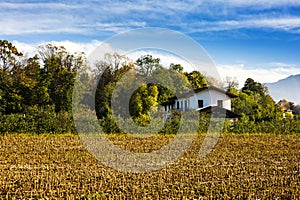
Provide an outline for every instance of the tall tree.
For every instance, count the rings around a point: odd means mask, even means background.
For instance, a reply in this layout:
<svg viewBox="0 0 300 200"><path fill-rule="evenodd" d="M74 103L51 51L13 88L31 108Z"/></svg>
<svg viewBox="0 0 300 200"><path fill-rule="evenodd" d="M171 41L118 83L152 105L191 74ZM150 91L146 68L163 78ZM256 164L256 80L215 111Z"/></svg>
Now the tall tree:
<svg viewBox="0 0 300 200"><path fill-rule="evenodd" d="M237 90L239 85L238 81L237 81L236 77L232 78L233 77L226 76L225 79L224 84L224 88L226 91L230 91L234 89L235 90Z"/></svg>
<svg viewBox="0 0 300 200"><path fill-rule="evenodd" d="M21 105L22 98L19 93L19 91L14 83L16 79L16 75L20 71L22 58L23 54L18 51L16 47L6 40L0 40L0 96L1 94L0 103L0 112L3 112L7 114L18 112L22 110Z"/></svg>
<svg viewBox="0 0 300 200"><path fill-rule="evenodd" d="M252 91L256 93L258 93L262 95L266 94L268 90L267 87L266 87L262 84L253 80L252 78L248 78L245 82L244 87L242 89L243 92Z"/></svg>
<svg viewBox="0 0 300 200"><path fill-rule="evenodd" d="M111 54L105 54L104 59L99 61L95 64L96 68L94 71L94 79L99 80L96 87L95 102L95 108L97 116L100 119L108 117L111 113L111 98L114 88L116 84L122 76L124 74L131 69L134 68L132 62L126 56L115 53Z"/></svg>
<svg viewBox="0 0 300 200"><path fill-rule="evenodd" d="M182 68L181 64L177 64L171 63L169 69L173 70L179 73L182 73L183 71L183 66Z"/></svg>
<svg viewBox="0 0 300 200"><path fill-rule="evenodd" d="M138 70L142 75L146 76L150 76L155 69L159 67L161 67L160 60L159 58L153 58L153 56L151 55L145 55L143 56L142 56L136 60L136 65L138 66Z"/></svg>
<svg viewBox="0 0 300 200"><path fill-rule="evenodd" d="M63 47L59 47L48 44L48 45L40 47L39 53L44 63L44 66L42 71L42 75L47 83L48 87L49 95L52 102L55 106L55 111L58 112L62 111L66 111L70 112L72 107L72 95L76 72L85 65L85 58L83 53L79 53L71 54Z"/></svg>
<svg viewBox="0 0 300 200"><path fill-rule="evenodd" d="M197 71L193 71L189 73L186 72L184 73L190 83L194 89L198 89L202 87L203 87L203 85L207 84L206 78L205 77L201 72Z"/></svg>
<svg viewBox="0 0 300 200"><path fill-rule="evenodd" d="M19 63L23 54L17 50L17 49L12 43L7 41L8 40L0 40L0 68L4 71L11 69L19 65Z"/></svg>
<svg viewBox="0 0 300 200"><path fill-rule="evenodd" d="M148 86L147 84L142 84L139 88L132 96L130 103L130 113L134 120L141 125L147 125L150 121L150 113L153 106L157 105L157 100L159 91L158 90L157 86L155 85Z"/></svg>
<svg viewBox="0 0 300 200"><path fill-rule="evenodd" d="M41 106L45 105L49 103L49 95L48 91L47 86L44 81L44 79L41 75L41 69L38 56L36 54L36 56L24 60L23 64L22 62L22 67L17 70L14 75L14 84L22 97L22 107L25 108L30 106L34 106L36 105Z"/></svg>
<svg viewBox="0 0 300 200"><path fill-rule="evenodd" d="M262 85L261 83L257 82L250 78L248 78L245 83L242 91L238 92L238 98L232 99L232 109L238 113L242 113L248 116L250 120L257 121L268 121L274 119L278 119L282 116L282 112L278 105L277 106L271 96L267 92L267 88Z"/></svg>

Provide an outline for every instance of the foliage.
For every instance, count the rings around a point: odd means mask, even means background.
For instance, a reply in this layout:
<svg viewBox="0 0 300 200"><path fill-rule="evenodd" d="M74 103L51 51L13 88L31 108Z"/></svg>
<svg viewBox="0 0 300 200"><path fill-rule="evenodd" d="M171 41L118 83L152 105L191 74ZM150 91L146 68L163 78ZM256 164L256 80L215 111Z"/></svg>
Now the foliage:
<svg viewBox="0 0 300 200"><path fill-rule="evenodd" d="M171 63L169 69L173 70L179 73L182 73L184 68L180 65L182 64L177 64Z"/></svg>
<svg viewBox="0 0 300 200"><path fill-rule="evenodd" d="M48 133L53 133L57 134L62 133L74 133L75 129L72 117L70 113L66 112L62 112L56 113L53 106L38 107L36 106L34 107L28 107L24 113L18 113L6 115L1 115L0 128L0 133L31 133L35 134Z"/></svg>
<svg viewBox="0 0 300 200"><path fill-rule="evenodd" d="M230 91L234 89L237 90L239 85L238 81L237 81L236 77L233 78L228 76L226 77L225 78L224 88L226 91Z"/></svg>
<svg viewBox="0 0 300 200"><path fill-rule="evenodd" d="M20 61L23 54L17 50L17 48L10 42L6 40L0 40L0 69L2 69L4 71L12 71L14 68L19 66L19 61Z"/></svg>
<svg viewBox="0 0 300 200"><path fill-rule="evenodd" d="M165 115L158 106L171 98L184 93L190 89L198 89L207 84L220 84L211 77L207 77L199 71L185 72L183 66L172 63L168 69L161 66L160 59L149 55L140 56L135 62L125 56L116 53L106 54L103 59L95 63L95 69L91 72L86 63L86 59L83 53L68 53L64 47L58 47L51 44L39 47L37 55L27 58L11 43L6 40L0 40L0 114L2 119L0 123L0 132L33 132L37 133L50 132L54 133L75 131L72 121L72 95L75 95L73 103L78 106L82 105L95 112L104 131L108 133L122 133L115 121L118 117L124 116L123 122L133 119L138 126L147 127L155 116ZM300 107L284 99L276 104L268 93L268 89L260 83L248 78L241 90L237 89L238 85L237 80L227 77L224 86L228 91L239 96L231 101L233 111L244 116L235 123L225 122L224 132L247 133L256 133L260 132L275 133L287 133L287 129L292 133L298 132ZM173 113L174 118L167 121L160 133L165 134L176 134L181 118L179 113ZM206 132L209 122L209 117L200 116L201 122L197 125L200 132ZM80 74L77 84L77 91L73 91L76 74ZM90 90L96 86L96 91ZM95 99L92 98L95 91Z"/></svg>
<svg viewBox="0 0 300 200"><path fill-rule="evenodd" d="M0 96L1 94L0 103L0 112L7 113L14 112L18 112L22 110L22 104L21 106L22 97L20 94L20 89L15 87L19 80L18 76L20 71L22 58L22 53L18 52L17 48L10 43L6 40L0 40Z"/></svg>
<svg viewBox="0 0 300 200"><path fill-rule="evenodd" d="M185 75L192 86L193 89L198 89L202 87L206 84L207 84L205 77L201 72L197 71L193 71L189 73L187 72L185 72L184 75Z"/></svg>
<svg viewBox="0 0 300 200"><path fill-rule="evenodd" d="M236 91L235 89L231 89L238 97L232 100L232 109L234 112L244 114L249 117L250 120L258 122L263 121L277 120L282 118L283 114L282 111L272 98L268 93L266 88L261 84L257 82L250 78L248 78L245 83L241 91Z"/></svg>
<svg viewBox="0 0 300 200"><path fill-rule="evenodd" d="M45 46L40 48L40 54L44 63L44 68L43 66L42 72L44 77L47 82L48 90L51 101L55 106L55 112L65 111L70 112L72 108L71 109L73 87L76 74L78 70L83 67L85 60L82 54L70 54L66 51L64 47L58 47L50 45Z"/></svg>
<svg viewBox="0 0 300 200"><path fill-rule="evenodd" d="M138 70L142 75L146 76L150 76L157 68L161 67L160 60L160 58L153 58L153 56L151 55L144 55L146 56L142 56L136 60L136 65L138 66Z"/></svg>
<svg viewBox="0 0 300 200"><path fill-rule="evenodd" d="M54 133L75 132L71 116L72 96L75 75L85 64L85 59L83 54L71 54L66 51L64 47L58 47L51 45L42 46L39 50L39 54L29 58L23 57L22 53L18 52L17 48L9 42L0 40L0 113L2 116L0 132L30 132L38 133L49 132Z"/></svg>

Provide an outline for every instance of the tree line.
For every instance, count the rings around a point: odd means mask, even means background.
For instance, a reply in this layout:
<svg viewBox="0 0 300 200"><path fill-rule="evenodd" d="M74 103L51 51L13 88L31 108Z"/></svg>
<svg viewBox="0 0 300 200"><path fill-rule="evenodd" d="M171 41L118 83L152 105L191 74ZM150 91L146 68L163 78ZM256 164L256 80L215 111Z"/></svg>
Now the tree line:
<svg viewBox="0 0 300 200"><path fill-rule="evenodd" d="M228 77L224 83L219 83L212 77L208 77L198 71L185 72L183 65L171 63L168 69L163 67L159 58L155 58L151 55L144 55L133 61L127 57L116 53L106 54L103 60L97 61L92 69L88 65L84 53L69 53L63 46L58 47L50 44L38 47L36 56L26 57L10 42L6 40L0 40L0 114L1 118L0 133L19 132L44 133L53 133L76 132L72 116L72 101L73 89L76 75L79 73L83 91L85 87L96 88L95 95L95 105L92 105L90 99L94 97L88 91L84 94L80 93L77 104L84 105L86 109L95 110L98 119L105 132L110 133L123 132L118 128L112 108L114 105L114 111L121 115L129 111L129 115L135 123L141 126L146 126L150 123L152 115L159 115L163 112L159 105L174 96L183 93L191 88L196 89L200 88L207 84L221 86L239 97L232 100L232 110L243 115L238 123L228 123L225 128L227 132L248 132L246 127L250 122L254 124L268 127L275 123L279 124L289 120L289 123L298 123L297 119L285 119L283 114L286 110L282 102L276 103L268 93L267 87L248 77L243 87L239 91L237 81ZM180 112L172 111L175 115L175 119L169 120L161 133L174 133L180 119ZM125 99L127 93L128 104L123 106ZM208 117L202 116L204 122ZM198 128L204 131L203 127ZM196 126L206 126L204 124Z"/></svg>

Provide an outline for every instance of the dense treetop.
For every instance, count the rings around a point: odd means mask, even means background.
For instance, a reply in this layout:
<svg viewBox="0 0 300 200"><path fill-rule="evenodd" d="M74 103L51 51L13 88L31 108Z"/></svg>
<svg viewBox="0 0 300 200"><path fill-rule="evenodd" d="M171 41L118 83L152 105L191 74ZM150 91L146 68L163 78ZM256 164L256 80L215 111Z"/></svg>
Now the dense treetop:
<svg viewBox="0 0 300 200"><path fill-rule="evenodd" d="M241 90L237 89L239 84L234 78L228 77L221 84L211 77L207 77L199 71L185 72L183 66L173 63L166 68L161 65L160 58L155 58L151 55L143 55L134 62L125 56L116 53L106 54L104 59L96 62L93 69L88 67L84 53L68 53L64 47L59 47L49 44L38 48L38 54L32 57L25 57L13 44L6 40L0 40L0 115L7 115L21 113L25 113L29 110L33 109L37 110L50 108L56 113L66 112L71 114L73 88L76 75L79 71L83 90L87 85L96 87L95 105L91 105L89 99L92 95L87 93L78 98L77 104L84 104L89 108L96 111L98 118L107 126L113 122L111 103L112 95L115 95L122 106L122 94L129 94L129 114L137 124L148 125L151 113L160 111L158 105L177 94L181 93L189 87L196 89L200 88L207 84L221 86L226 90L238 95L238 98L232 99L232 110L243 115L248 120L256 122L275 120L281 119L285 111L294 109L294 114L298 114L299 107L290 102L283 100L276 104L268 93L268 89L262 84L250 78L246 80ZM121 106L116 108L120 114L127 111ZM184 88L181 92L176 88ZM146 82L139 82L140 78Z"/></svg>

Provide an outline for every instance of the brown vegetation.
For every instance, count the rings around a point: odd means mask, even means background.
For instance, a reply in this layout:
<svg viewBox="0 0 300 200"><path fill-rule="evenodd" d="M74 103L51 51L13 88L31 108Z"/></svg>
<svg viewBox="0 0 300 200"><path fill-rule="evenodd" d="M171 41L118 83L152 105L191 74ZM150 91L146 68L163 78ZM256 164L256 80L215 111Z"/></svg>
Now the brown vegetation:
<svg viewBox="0 0 300 200"><path fill-rule="evenodd" d="M37 199L45 198L70 199L130 199L204 199L219 198L226 199L233 198L252 199L256 198L263 199L300 199L300 153L299 136L286 135L282 136L269 135L257 136L222 136L214 150L206 157L200 160L197 156L202 138L200 137L181 159L172 165L162 170L150 173L138 174L130 174L116 171L104 166L85 150L78 138L74 136L55 136L44 135L38 136L16 135L0 136L0 199L26 199L30 198ZM129 138L124 137L111 139L120 145L133 144L130 142L123 142L119 140ZM155 141L164 143L169 140L168 136L163 136ZM156 146L151 143L152 148Z"/></svg>

